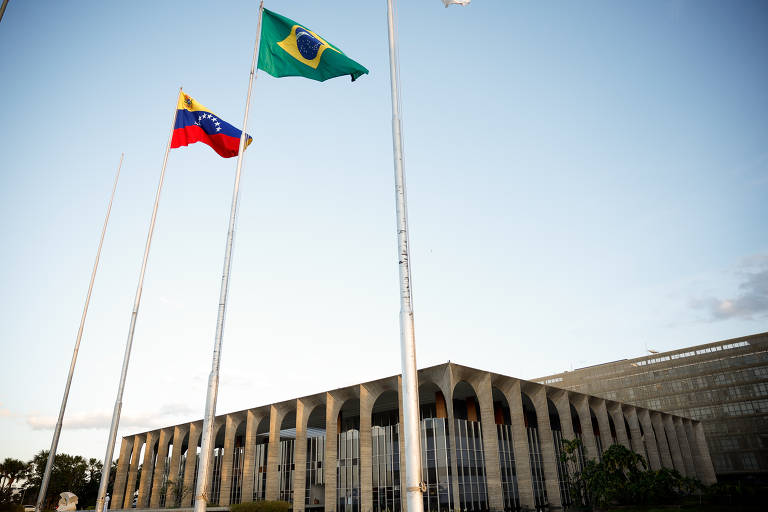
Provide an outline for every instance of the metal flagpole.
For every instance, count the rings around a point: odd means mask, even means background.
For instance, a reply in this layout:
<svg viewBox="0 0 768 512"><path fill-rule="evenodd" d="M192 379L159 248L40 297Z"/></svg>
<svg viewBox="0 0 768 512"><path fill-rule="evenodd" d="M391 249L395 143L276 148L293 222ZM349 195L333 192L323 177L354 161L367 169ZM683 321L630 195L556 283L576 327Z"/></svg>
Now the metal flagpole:
<svg viewBox="0 0 768 512"><path fill-rule="evenodd" d="M198 469L194 508L194 512L205 512L207 507L208 495L207 495L213 448L213 427L215 416L218 389L220 361L227 299L228 295L231 264L238 206L240 180L245 146L247 124L253 84L256 74L256 68L261 30L263 7L263 0L259 7L259 15L257 25L257 33L251 67L241 136L240 140L230 217L226 244L221 286L211 372L209 377L201 440L200 462Z"/></svg>
<svg viewBox="0 0 768 512"><path fill-rule="evenodd" d="M393 0L387 0L388 29L392 108L392 128L397 220L398 224L398 251L400 286L400 326L402 381L406 484L406 503L408 512L423 512L423 487L421 475L419 408L417 371L410 271L406 187L404 173L402 131L400 116L399 75L395 5Z"/></svg>
<svg viewBox="0 0 768 512"><path fill-rule="evenodd" d="M104 499L106 494L114 449L122 405L122 400L130 357L138 312L140 304L144 278L161 194L177 113L177 102L174 107L173 119L164 157L148 233L133 308L131 315L120 380L111 423L107 447L103 463L103 467L96 506L96 512L103 512L104 506Z"/></svg>
<svg viewBox="0 0 768 512"><path fill-rule="evenodd" d="M75 345L58 418L55 428L51 445L35 508L36 512L40 512L46 495L57 449L67 402L85 323L90 300L97 270L106 230L108 223L124 156L124 152L121 155L110 198L93 267L85 302L77 335Z"/></svg>
<svg viewBox="0 0 768 512"><path fill-rule="evenodd" d="M0 7L0 22L2 19L7 6L9 0L3 0L2 4Z"/></svg>

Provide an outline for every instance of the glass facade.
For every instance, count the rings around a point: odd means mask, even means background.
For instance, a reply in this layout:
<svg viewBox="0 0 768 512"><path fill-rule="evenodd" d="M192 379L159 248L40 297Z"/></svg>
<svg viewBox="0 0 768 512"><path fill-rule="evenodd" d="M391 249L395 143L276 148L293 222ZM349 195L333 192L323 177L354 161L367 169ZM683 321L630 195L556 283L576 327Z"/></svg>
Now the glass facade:
<svg viewBox="0 0 768 512"><path fill-rule="evenodd" d="M561 460L562 448L562 433L560 429L556 430L552 429L555 452L555 457L557 465L561 501L563 505L569 505L572 503L569 486L568 485L568 477L566 463Z"/></svg>
<svg viewBox="0 0 768 512"><path fill-rule="evenodd" d="M268 450L268 438L264 436L257 440L254 452L253 494L252 501L261 501L266 499L267 460Z"/></svg>
<svg viewBox="0 0 768 512"><path fill-rule="evenodd" d="M372 421L372 473L373 512L400 512L401 508L400 475L399 424L398 411L393 411L388 413L374 414Z"/></svg>
<svg viewBox="0 0 768 512"><path fill-rule="evenodd" d="M305 508L316 508L324 506L324 468L325 446L326 438L324 433L307 438L307 444L305 490Z"/></svg>
<svg viewBox="0 0 768 512"><path fill-rule="evenodd" d="M428 512L438 511L443 512L453 512L453 500L452 491L451 472L450 449L448 422L446 418L427 417L421 420L422 479L426 484L428 490L424 494L424 510Z"/></svg>
<svg viewBox="0 0 768 512"><path fill-rule="evenodd" d="M527 427L526 431L528 439L529 451L529 455L534 496L534 501L537 508L542 508L547 506L548 502L545 479L543 468L543 461L538 433L538 429L534 427Z"/></svg>
<svg viewBox="0 0 768 512"><path fill-rule="evenodd" d="M337 512L360 512L360 467L359 444L359 422L353 426L348 425L346 429L338 433L337 456Z"/></svg>
<svg viewBox="0 0 768 512"><path fill-rule="evenodd" d="M242 476L244 457L244 440L243 436L236 436L233 451L232 465L231 474L230 503L240 503L242 496Z"/></svg>
<svg viewBox="0 0 768 512"><path fill-rule="evenodd" d="M507 512L520 509L519 494L512 431L512 426L508 424L496 424L497 430L498 446L501 474L501 478L504 510Z"/></svg>
<svg viewBox="0 0 768 512"><path fill-rule="evenodd" d="M213 452L213 470L212 481L211 496L210 503L218 503L220 500L221 478L221 469L224 455L224 451L223 447L216 447Z"/></svg>
<svg viewBox="0 0 768 512"><path fill-rule="evenodd" d="M295 468L295 439L281 439L279 447L280 453L278 468L279 478L279 500L286 501L292 504L293 500L293 479Z"/></svg>
<svg viewBox="0 0 768 512"><path fill-rule="evenodd" d="M537 379L538 382L643 407L701 420L716 471L721 476L742 473L768 473L768 446L763 440L768 429L768 332L732 340L728 340L580 369Z"/></svg>
<svg viewBox="0 0 768 512"><path fill-rule="evenodd" d="M488 509L487 486L485 468L482 433L480 422L461 419L455 419L456 447L460 507L462 511L479 511Z"/></svg>

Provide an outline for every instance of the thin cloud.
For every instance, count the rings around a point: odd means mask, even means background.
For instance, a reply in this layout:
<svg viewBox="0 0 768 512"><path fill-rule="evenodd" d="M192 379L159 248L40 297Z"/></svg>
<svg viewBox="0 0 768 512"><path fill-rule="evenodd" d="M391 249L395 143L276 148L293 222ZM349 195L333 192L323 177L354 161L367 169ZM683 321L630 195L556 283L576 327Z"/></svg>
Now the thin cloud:
<svg viewBox="0 0 768 512"><path fill-rule="evenodd" d="M131 415L122 415L120 421L121 428L144 429L155 428L159 425L171 423L178 417L192 414L194 411L185 404L168 404L155 411L142 412ZM112 411L100 410L66 415L63 426L68 429L76 430L99 429L107 429L111 423ZM53 430L57 419L51 416L28 415L25 422L34 430Z"/></svg>
<svg viewBox="0 0 768 512"><path fill-rule="evenodd" d="M753 256L745 260L738 273L743 278L738 287L738 292L732 298L705 297L693 300L691 304L693 308L707 312L711 321L725 320L734 318L751 320L768 316L768 254L762 254Z"/></svg>

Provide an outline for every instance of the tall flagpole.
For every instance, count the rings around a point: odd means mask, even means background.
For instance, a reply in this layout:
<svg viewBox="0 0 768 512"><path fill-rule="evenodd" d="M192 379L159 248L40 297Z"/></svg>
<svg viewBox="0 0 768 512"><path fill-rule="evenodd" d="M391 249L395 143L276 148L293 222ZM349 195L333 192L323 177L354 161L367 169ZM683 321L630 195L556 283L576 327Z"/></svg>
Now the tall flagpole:
<svg viewBox="0 0 768 512"><path fill-rule="evenodd" d="M218 389L220 361L223 338L223 333L229 287L230 273L239 197L239 189L244 151L245 147L247 124L253 84L255 80L263 9L263 0L259 7L259 15L257 25L257 33L250 72L243 124L239 147L237 165L225 253L219 303L211 372L209 377L202 432L201 437L201 448L194 507L195 512L206 512L208 497L207 495L213 448L213 427L215 416Z"/></svg>
<svg viewBox="0 0 768 512"><path fill-rule="evenodd" d="M103 463L103 467L96 506L96 512L103 512L115 443L122 405L122 400L133 340L138 312L140 304L145 273L161 194L177 113L178 97L174 107L173 119L164 157L148 233L133 308L131 315L120 380L111 423L107 447Z"/></svg>
<svg viewBox="0 0 768 512"><path fill-rule="evenodd" d="M423 490L421 465L418 384L410 271L406 188L404 172L402 130L400 116L399 75L395 5L393 0L387 1L389 51L391 86L393 153L394 164L398 239L398 252L400 287L400 328L402 379L402 391L404 430L406 486L406 502L408 512L423 512Z"/></svg>
<svg viewBox="0 0 768 512"><path fill-rule="evenodd" d="M57 422L55 428L47 462L39 491L35 509L40 512L46 495L55 458L67 402L85 323L90 300L103 244L118 181L124 156L124 152L121 155L110 198L93 267L85 302L78 330L74 349ZM4 2L3 11L5 6Z"/></svg>
<svg viewBox="0 0 768 512"><path fill-rule="evenodd" d="M2 19L8 3L8 0L3 0L2 4L0 7L0 22Z"/></svg>

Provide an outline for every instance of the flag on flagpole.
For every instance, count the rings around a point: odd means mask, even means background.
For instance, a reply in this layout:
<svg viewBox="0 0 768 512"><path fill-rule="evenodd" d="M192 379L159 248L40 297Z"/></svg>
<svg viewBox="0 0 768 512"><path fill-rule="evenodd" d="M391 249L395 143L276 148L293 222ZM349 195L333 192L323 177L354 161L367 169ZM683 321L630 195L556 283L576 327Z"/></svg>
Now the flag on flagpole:
<svg viewBox="0 0 768 512"><path fill-rule="evenodd" d="M462 6L467 5L472 1L470 0L442 0L446 8L450 6L451 5L460 5Z"/></svg>
<svg viewBox="0 0 768 512"><path fill-rule="evenodd" d="M171 148L177 148L198 142L202 142L210 146L221 156L225 158L233 157L238 155L239 145L242 131L224 121L215 114L181 90L178 102L176 120L172 137ZM252 137L246 136L245 148L252 142Z"/></svg>
<svg viewBox="0 0 768 512"><path fill-rule="evenodd" d="M259 51L258 68L265 71L274 77L301 76L318 81L322 81L339 76L350 75L353 81L362 75L369 73L366 68L348 57L337 47L306 27L292 20L264 8L261 35L261 45Z"/></svg>

